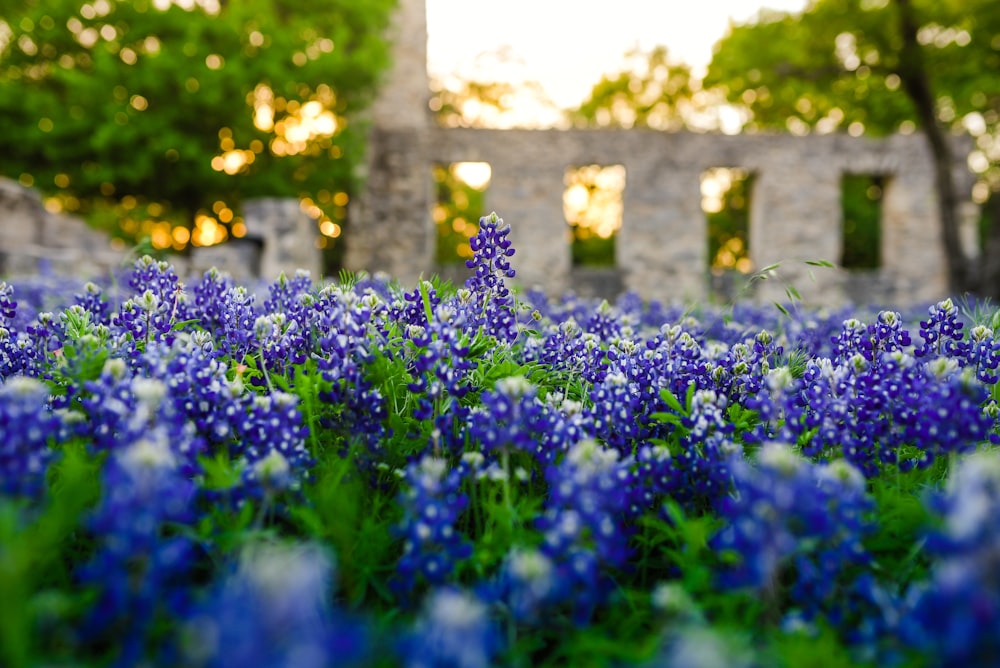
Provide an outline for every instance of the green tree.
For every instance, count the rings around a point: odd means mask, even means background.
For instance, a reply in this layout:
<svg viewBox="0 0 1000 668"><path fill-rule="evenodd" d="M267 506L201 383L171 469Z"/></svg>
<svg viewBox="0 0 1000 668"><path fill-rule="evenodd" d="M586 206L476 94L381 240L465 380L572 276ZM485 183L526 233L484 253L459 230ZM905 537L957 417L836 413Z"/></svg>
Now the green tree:
<svg viewBox="0 0 1000 668"><path fill-rule="evenodd" d="M617 73L604 76L593 86L589 97L570 115L575 125L595 127L646 127L661 130L677 130L707 125L714 130L709 101L710 95L700 90L700 81L692 76L690 66L671 58L666 47L658 46L647 52L635 49L625 54L625 64Z"/></svg>
<svg viewBox="0 0 1000 668"><path fill-rule="evenodd" d="M0 0L0 172L61 198L66 208L92 215L108 203L129 206L147 204L189 222L197 213L217 215L220 201L236 209L242 199L254 196L307 196L332 219L342 218L345 195L353 190L355 167L363 157L365 130L360 114L373 99L380 74L388 64L389 52L383 37L395 0L226 0L173 3L167 0Z"/></svg>
<svg viewBox="0 0 1000 668"><path fill-rule="evenodd" d="M816 0L799 15L763 12L756 23L735 27L717 48L704 84L724 91L729 102L749 110L748 129L788 129L795 132L848 130L876 134L919 128L926 136L935 161L936 181L950 286L953 291L977 290L985 295L1000 292L1000 266L993 266L1000 254L988 251L977 277L959 243L957 202L948 132L963 129L976 136L977 148L970 162L983 174L982 186L992 191L994 201L1000 186L1000 55L1000 5L994 0ZM993 229L1000 229L1000 220L994 220Z"/></svg>

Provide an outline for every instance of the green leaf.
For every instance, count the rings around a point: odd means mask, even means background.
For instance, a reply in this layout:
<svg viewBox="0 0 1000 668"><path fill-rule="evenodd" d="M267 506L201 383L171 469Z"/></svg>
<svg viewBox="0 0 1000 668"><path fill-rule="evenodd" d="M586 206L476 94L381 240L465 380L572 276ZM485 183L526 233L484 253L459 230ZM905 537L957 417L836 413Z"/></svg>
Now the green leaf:
<svg viewBox="0 0 1000 668"><path fill-rule="evenodd" d="M203 485L206 489L215 490L228 490L237 486L241 483L242 466L230 460L226 452L220 451L212 457L200 457L199 461L204 473L204 480Z"/></svg>
<svg viewBox="0 0 1000 668"><path fill-rule="evenodd" d="M661 388L659 394L661 399L670 407L680 415L687 415L687 412L678 399L668 388Z"/></svg>

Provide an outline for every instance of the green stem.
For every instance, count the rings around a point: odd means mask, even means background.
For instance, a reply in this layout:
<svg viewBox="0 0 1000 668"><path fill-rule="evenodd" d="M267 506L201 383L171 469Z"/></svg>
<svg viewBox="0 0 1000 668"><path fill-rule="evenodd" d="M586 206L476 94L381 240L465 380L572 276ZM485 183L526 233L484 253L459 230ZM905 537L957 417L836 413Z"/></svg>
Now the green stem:
<svg viewBox="0 0 1000 668"><path fill-rule="evenodd" d="M258 348L260 355L260 367L265 379L267 385L270 392L274 393L274 387L270 378L266 365L265 357L262 343Z"/></svg>
<svg viewBox="0 0 1000 668"><path fill-rule="evenodd" d="M509 449L505 448L502 451L502 463L505 474L503 480L503 494L505 506L509 519L511 535L513 536L513 532L515 527L515 517L512 496L511 480L512 474L510 466L509 453Z"/></svg>

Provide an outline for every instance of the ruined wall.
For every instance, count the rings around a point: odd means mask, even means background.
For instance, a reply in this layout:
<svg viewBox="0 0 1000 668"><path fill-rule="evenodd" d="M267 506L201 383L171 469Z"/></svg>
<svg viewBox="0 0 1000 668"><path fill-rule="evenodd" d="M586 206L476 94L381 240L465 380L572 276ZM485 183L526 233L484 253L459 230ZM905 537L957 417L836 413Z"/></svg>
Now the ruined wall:
<svg viewBox="0 0 1000 668"><path fill-rule="evenodd" d="M739 167L754 173L749 248L756 268L781 263L776 278L760 283L756 296L764 301L781 298L790 284L808 301L828 303L863 300L903 304L939 299L947 291L930 156L921 134L878 139L832 135L797 137L786 135L723 135L627 130L484 130L431 128L422 135L380 129L379 145L391 147L391 159L400 161L370 183L367 196L392 217L364 219L353 231L349 244L369 244L376 252L348 254L356 269L381 270L410 279L433 270L434 225L431 219L431 164L481 160L491 165L493 176L485 197L487 209L497 211L512 227L511 238L517 251L514 261L520 283L555 293L573 287L569 232L563 213L564 170L587 164L623 164L626 170L623 222L618 238L616 262L623 286L655 300L704 299L708 293L707 221L701 206L700 174L712 167ZM889 177L882 206L882 268L859 276L843 270L812 267L804 261L837 261L841 254L841 178L848 173L879 174ZM955 165L961 193L969 194L973 180L963 165ZM965 139L956 138L956 155L965 155ZM387 175L401 172L399 182Z"/></svg>
<svg viewBox="0 0 1000 668"><path fill-rule="evenodd" d="M603 283L635 290L646 298L691 300L706 298L710 283L706 216L701 207L700 174L711 167L740 167L753 173L749 252L756 268L781 263L776 276L759 284L754 296L763 300L781 299L790 284L809 302L868 301L903 305L942 298L947 288L930 157L922 134L876 139L843 135L723 135L627 130L495 130L444 128L433 125L427 105L426 24L424 0L401 0L394 29L397 68L375 111L365 191L353 213L345 260L351 270L385 271L408 283L435 270L431 169L434 163L489 162L493 174L486 196L487 211L495 210L512 226L511 239L518 253L512 261L520 283L555 293L578 286L580 275L571 267L570 234L563 213L564 172L569 166L624 164L626 171L623 222L617 241L617 274ZM808 266L804 260L837 262L842 250L841 180L844 174L874 174L889 177L883 198L881 266L876 272L858 273ZM972 176L963 162L970 148L968 138L955 138L955 174L968 220L963 234L969 254L974 256L975 232L971 203Z"/></svg>
<svg viewBox="0 0 1000 668"><path fill-rule="evenodd" d="M91 228L80 218L46 211L38 191L0 177L0 278L34 275L44 271L79 278L106 276L129 260L124 252L113 250L107 235ZM290 276L300 269L308 270L315 280L321 275L321 255L315 244L317 236L316 220L303 211L297 199L262 198L245 201L243 216L247 229L247 237L210 247L192 248L188 254L171 257L171 262L182 277L199 276L212 266L228 272L238 281L273 280L283 271Z"/></svg>
<svg viewBox="0 0 1000 668"><path fill-rule="evenodd" d="M15 181L0 177L0 276L37 274L42 269L68 275L94 276L105 274L120 262L121 255L111 250L106 235L90 228L80 219L66 215L52 213L46 210L37 191L23 187Z"/></svg>

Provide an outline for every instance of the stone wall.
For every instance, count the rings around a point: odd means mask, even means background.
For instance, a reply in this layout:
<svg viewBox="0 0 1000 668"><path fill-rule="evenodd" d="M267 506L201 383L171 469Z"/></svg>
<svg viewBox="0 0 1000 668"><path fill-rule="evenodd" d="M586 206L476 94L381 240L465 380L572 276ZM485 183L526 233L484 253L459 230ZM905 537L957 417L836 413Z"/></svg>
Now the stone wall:
<svg viewBox="0 0 1000 668"><path fill-rule="evenodd" d="M590 164L623 164L627 172L622 227L618 234L616 266L623 286L648 298L698 300L707 297L710 283L706 217L701 205L701 174L712 167L740 167L754 174L749 249L755 268L781 264L772 280L759 283L755 296L763 300L781 299L790 284L809 302L835 303L862 300L903 305L940 298L947 290L933 181L932 164L923 135L899 135L881 139L835 135L798 137L787 135L723 135L627 130L492 130L428 128L424 131L378 129L372 148L378 168L369 180L366 201L377 203L352 229L347 257L352 269L384 270L408 282L433 271L434 225L431 219L431 165L478 160L492 165L492 179L486 194L486 209L497 211L512 227L511 238L517 251L514 261L520 283L555 293L576 287L562 200L566 168ZM882 262L879 271L860 274L808 265L806 261L837 261L841 256L841 178L846 174L879 174L887 177L882 216ZM955 166L961 193L970 194L973 178L961 163ZM955 138L957 156L967 154L966 138Z"/></svg>
<svg viewBox="0 0 1000 668"><path fill-rule="evenodd" d="M47 211L38 192L0 176L0 278L24 276L47 272L81 278L105 276L129 260L125 253L113 250L107 235L91 228L79 218ZM317 280L321 274L321 255L315 244L318 232L315 219L304 212L296 199L261 198L245 201L242 215L247 229L246 237L210 247L192 248L188 254L170 258L182 277L198 276L213 266L228 272L238 281L273 280L283 271L291 277L298 269L306 269Z"/></svg>
<svg viewBox="0 0 1000 668"><path fill-rule="evenodd" d="M38 191L20 186L16 181L0 178L0 276L32 275L44 270L55 273L82 276L96 276L105 274L121 262L121 254L111 250L107 236L89 227L79 218L46 211Z"/></svg>
<svg viewBox="0 0 1000 668"><path fill-rule="evenodd" d="M781 263L775 277L759 283L754 295L761 300L781 299L790 285L808 302L868 301L903 305L942 298L947 288L930 157L923 135L899 135L881 139L835 135L724 135L627 130L495 130L437 127L427 107L426 25L424 0L401 0L392 35L396 41L396 68L375 111L367 170L367 188L353 214L346 256L349 270L385 271L408 283L434 271L435 226L432 221L432 165L469 161L489 162L493 171L485 203L512 225L511 239L518 252L512 261L521 284L554 293L588 284L571 265L569 230L563 215L564 173L571 166L624 164L626 171L623 222L617 241L616 274L596 277L601 284L635 290L646 298L700 300L708 296L710 283L706 217L701 206L701 173L712 167L739 167L754 173L748 247L756 268ZM840 188L843 174L868 174L888 177L883 199L881 268L862 274L805 265L805 261L838 261L842 249ZM967 222L961 234L971 255L975 245L974 207L971 202L972 176L963 162L971 147L968 137L955 137L955 174Z"/></svg>

